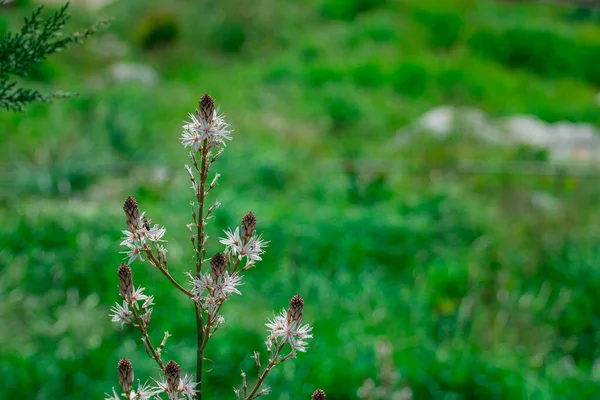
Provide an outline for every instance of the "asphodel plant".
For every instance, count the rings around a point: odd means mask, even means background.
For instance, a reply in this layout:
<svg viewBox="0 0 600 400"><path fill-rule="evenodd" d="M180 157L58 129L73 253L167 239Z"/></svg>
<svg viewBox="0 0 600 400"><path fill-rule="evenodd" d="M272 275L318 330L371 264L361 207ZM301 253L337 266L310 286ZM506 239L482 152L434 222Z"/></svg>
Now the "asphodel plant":
<svg viewBox="0 0 600 400"><path fill-rule="evenodd" d="M250 211L241 218L240 226L225 231L220 243L223 247L221 252L207 256L206 246L208 238L205 228L211 216L222 204L215 200L209 207L207 199L215 188L220 174L212 173L211 169L225 149L227 141L232 139L231 130L209 94L205 94L199 101L199 109L189 114L189 119L182 127L181 143L188 152L190 162L184 166L192 185L194 200L190 202L192 220L188 225L194 255L193 262L186 271L178 272L176 277L169 270L165 237L166 229L140 210L138 203L133 197L127 197L123 206L126 218L126 229L122 231L125 236L120 244L126 248L124 261L117 269L118 293L122 300L111 308L112 321L139 331L145 351L161 371L159 376L135 382L132 363L124 356L116 366L120 390L112 389L105 399L203 399L203 382L208 378L203 366L206 348L225 321L221 313L222 307L235 295L241 295L240 286L246 273L260 262L268 244L257 231L257 217ZM194 304L194 315L190 315L190 322L197 325L197 350L196 365L184 368L195 368L195 374L182 374L182 367L174 360L165 361L162 357L170 333L164 331L160 344L153 343L150 334L152 310L155 305L153 296L147 294L144 287L134 285L132 264L138 261L158 270L173 286L174 290ZM266 355L267 361L263 366L260 352L254 351L251 357L255 360L256 376L251 382L243 372L240 387L233 390L237 399L252 400L271 392L265 381L273 368L307 349L307 339L312 338L310 325L302 323L304 302L301 296L295 294L287 307L267 321ZM315 400L325 399L323 390L316 390L311 397ZM133 268L143 268L142 264ZM183 277L187 282L181 283Z"/></svg>

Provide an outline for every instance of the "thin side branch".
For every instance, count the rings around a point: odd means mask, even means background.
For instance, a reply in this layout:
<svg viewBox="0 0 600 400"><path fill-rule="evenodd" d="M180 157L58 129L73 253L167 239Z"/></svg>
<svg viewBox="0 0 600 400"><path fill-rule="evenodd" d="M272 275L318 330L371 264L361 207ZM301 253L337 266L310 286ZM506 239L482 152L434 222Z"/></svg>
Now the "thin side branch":
<svg viewBox="0 0 600 400"><path fill-rule="evenodd" d="M150 248L146 245L144 245L143 249L152 264L167 277L168 280L178 289L187 296L191 298L192 297L192 293L186 289L181 286L170 274L167 270L163 268L161 264L156 258L153 254Z"/></svg>
<svg viewBox="0 0 600 400"><path fill-rule="evenodd" d="M136 321L136 325L142 334L144 342L146 346L147 352L150 351L149 356L157 362L164 374L165 370L165 367L162 361L160 356L152 344L147 332L147 327L141 319L135 309L134 304L128 303L131 309L134 317Z"/></svg>

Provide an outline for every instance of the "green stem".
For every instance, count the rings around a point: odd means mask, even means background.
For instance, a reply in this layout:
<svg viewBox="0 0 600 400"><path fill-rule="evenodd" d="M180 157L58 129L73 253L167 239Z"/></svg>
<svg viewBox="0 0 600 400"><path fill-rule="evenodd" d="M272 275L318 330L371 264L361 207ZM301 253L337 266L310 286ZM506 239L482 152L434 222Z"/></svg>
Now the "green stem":
<svg viewBox="0 0 600 400"><path fill-rule="evenodd" d="M205 195L205 187L208 164L207 160L208 148L208 140L205 139L202 146L201 153L200 186L198 194L197 192L198 208L197 241L197 245L196 275L199 276L200 274L205 252L204 247L204 212L203 214ZM203 319L202 310L196 302L195 306L197 327L197 367L196 380L198 384L198 399L202 400L202 388L203 384L202 379L203 370L204 336L204 332L205 328Z"/></svg>

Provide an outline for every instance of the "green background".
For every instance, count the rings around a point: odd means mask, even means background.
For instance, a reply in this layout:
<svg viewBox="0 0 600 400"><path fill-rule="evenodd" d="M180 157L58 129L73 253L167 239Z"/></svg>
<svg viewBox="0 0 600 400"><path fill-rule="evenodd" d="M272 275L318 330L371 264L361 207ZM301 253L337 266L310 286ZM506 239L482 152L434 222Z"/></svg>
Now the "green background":
<svg viewBox="0 0 600 400"><path fill-rule="evenodd" d="M441 104L472 105L496 117L530 113L547 122L566 121L600 124L600 110L596 98L600 83L600 10L529 2L356 0L149 1L117 1L94 11L74 1L69 31L83 28L102 18L115 17L113 24L81 46L59 54L31 72L25 86L80 93L78 97L30 106L22 113L0 111L0 398L61 399L100 398L117 383L116 364L120 357L131 358L137 378L158 377L155 365L146 357L137 332L111 324L108 312L118 299L116 270L122 258L118 244L126 220L121 206L127 194L136 197L142 210L167 229L170 271L182 283L193 264L188 229L192 193L183 165L188 160L179 140L182 122L205 91L213 95L235 132L225 152L212 171L223 174L210 199L223 202L209 226L209 253L221 250L217 238L251 209L258 217L258 230L271 242L262 263L248 272L242 292L223 307L226 321L208 347L205 398L233 398L232 387L241 385L241 369L254 381L252 351L264 350L265 320L297 294L305 297L305 321L315 326L308 352L277 368L266 382L274 389L271 398L306 399L319 386L333 399L354 398L366 378L385 388L390 368L397 372L394 391L409 386L415 399L600 399L600 268L600 221L598 169L591 163L555 167L546 151L522 146L492 146L457 132L439 140L420 134L408 137L408 146L393 146L394 137L421 114ZM156 297L151 336L157 343L166 329L171 333L164 358L179 361L184 372L195 372L194 309L158 272L137 261L133 266L135 282ZM114 82L110 67L121 61L141 62L157 70L158 83ZM36 4L21 1L0 9L0 34L17 30ZM382 342L394 349L386 361L376 355Z"/></svg>

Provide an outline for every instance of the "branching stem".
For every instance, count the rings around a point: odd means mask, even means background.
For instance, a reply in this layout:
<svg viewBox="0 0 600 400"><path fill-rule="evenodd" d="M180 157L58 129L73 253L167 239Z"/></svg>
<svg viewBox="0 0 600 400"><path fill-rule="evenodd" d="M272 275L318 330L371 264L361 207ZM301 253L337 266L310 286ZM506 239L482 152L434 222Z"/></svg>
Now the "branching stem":
<svg viewBox="0 0 600 400"><path fill-rule="evenodd" d="M136 321L137 326L142 334L144 341L151 353L151 357L156 361L164 374L165 368L160 356L157 352L152 344L147 332L147 328L136 311L133 303L130 301L129 305L132 311L132 313Z"/></svg>
<svg viewBox="0 0 600 400"><path fill-rule="evenodd" d="M188 297L192 297L192 293L180 285L161 264L156 258L153 254L150 248L145 244L143 248L150 261L158 270L162 272L173 285Z"/></svg>
<svg viewBox="0 0 600 400"><path fill-rule="evenodd" d="M258 380L254 387L248 396L243 399L246 400L251 400L255 398L256 394L260 388L265 379L273 367L279 363L285 361L287 357L279 361L279 354L285 343L281 343L278 347L274 355L269 361L269 363L261 375L260 375Z"/></svg>

